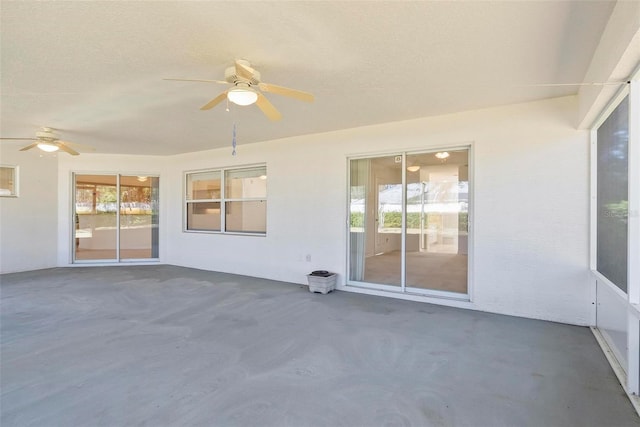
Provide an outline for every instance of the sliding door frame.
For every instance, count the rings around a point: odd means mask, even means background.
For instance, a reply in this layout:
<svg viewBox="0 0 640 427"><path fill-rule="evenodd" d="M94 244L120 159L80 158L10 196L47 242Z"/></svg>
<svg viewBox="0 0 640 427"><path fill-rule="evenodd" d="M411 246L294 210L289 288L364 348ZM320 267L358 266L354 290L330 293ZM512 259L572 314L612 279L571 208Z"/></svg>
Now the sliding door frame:
<svg viewBox="0 0 640 427"><path fill-rule="evenodd" d="M121 193L121 178L133 176L145 176L149 178L160 178L160 173L110 172L80 171L71 172L71 193L70 220L71 224L69 241L70 245L71 264L82 265L140 263L155 263L159 262L160 257L144 258L128 258L122 259L120 254L121 228L121 210L122 206ZM116 212L116 232L115 239L116 258L94 259L76 259L76 230L75 226L77 177L80 175L89 175L116 176L116 182L117 207Z"/></svg>
<svg viewBox="0 0 640 427"><path fill-rule="evenodd" d="M433 147L377 152L347 156L346 221L346 233L347 237L346 254L345 286L420 297L430 297L468 302L473 302L473 291L474 229L473 225L475 205L474 190L475 173L474 164L474 144L470 142L461 144L449 145L440 145ZM407 287L406 282L406 267L407 193L407 155L425 154L456 150L467 150L468 160L468 224L467 278L467 292L463 294L432 289ZM401 281L399 286L371 283L363 281L350 280L351 254L350 221L351 177L351 164L352 160L371 159L391 156L402 156L402 209L401 232Z"/></svg>

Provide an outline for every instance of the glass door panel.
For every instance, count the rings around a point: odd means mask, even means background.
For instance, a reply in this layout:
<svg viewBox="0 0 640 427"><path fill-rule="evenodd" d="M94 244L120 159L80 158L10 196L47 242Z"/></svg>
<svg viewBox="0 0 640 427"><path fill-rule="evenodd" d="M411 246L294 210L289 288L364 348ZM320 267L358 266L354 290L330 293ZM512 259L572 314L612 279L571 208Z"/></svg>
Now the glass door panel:
<svg viewBox="0 0 640 427"><path fill-rule="evenodd" d="M376 158L351 160L350 174L350 280L396 286L401 286L402 203L402 156L389 156Z"/></svg>
<svg viewBox="0 0 640 427"><path fill-rule="evenodd" d="M75 228L74 233L75 243L74 248L75 260L117 260L117 175L75 175Z"/></svg>
<svg viewBox="0 0 640 427"><path fill-rule="evenodd" d="M158 177L140 176L120 176L120 208L119 229L120 259L143 259L158 258L158 185L159 181Z"/></svg>
<svg viewBox="0 0 640 427"><path fill-rule="evenodd" d="M469 204L468 189L468 149L444 152L407 155L407 179L406 214L407 218L406 239L406 286L410 287L466 294L467 289L468 209Z"/></svg>

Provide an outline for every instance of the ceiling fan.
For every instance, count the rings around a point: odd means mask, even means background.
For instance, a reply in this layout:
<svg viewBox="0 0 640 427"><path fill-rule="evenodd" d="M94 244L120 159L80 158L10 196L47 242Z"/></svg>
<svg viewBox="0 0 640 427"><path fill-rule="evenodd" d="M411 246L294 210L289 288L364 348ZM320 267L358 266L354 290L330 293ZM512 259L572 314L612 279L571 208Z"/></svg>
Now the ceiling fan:
<svg viewBox="0 0 640 427"><path fill-rule="evenodd" d="M276 94L289 97L302 101L311 102L314 100L314 96L310 93L262 82L260 73L252 67L248 60L236 60L234 66L230 67L225 70L225 77L224 81L218 80L194 79L180 79L168 78L163 80L185 81L230 84L234 86L223 92L200 108L202 110L208 110L214 107L226 99L238 105L245 106L255 103L262 112L271 120L280 120L282 115L261 92Z"/></svg>
<svg viewBox="0 0 640 427"><path fill-rule="evenodd" d="M25 151L36 147L46 152L54 152L60 150L72 155L80 155L77 151L70 147L70 145L79 145L69 142L60 140L54 129L47 127L43 127L35 133L35 138L0 138L0 140L29 140L36 141L20 149L19 151Z"/></svg>

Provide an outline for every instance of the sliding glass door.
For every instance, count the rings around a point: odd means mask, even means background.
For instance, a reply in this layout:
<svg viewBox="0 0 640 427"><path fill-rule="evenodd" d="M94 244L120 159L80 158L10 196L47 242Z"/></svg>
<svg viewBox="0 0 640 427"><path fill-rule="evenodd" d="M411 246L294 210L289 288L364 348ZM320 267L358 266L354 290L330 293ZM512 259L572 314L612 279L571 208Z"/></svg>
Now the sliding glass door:
<svg viewBox="0 0 640 427"><path fill-rule="evenodd" d="M468 295L468 230L469 194L469 150L465 148L446 151L415 153L401 153L394 155L350 160L349 237L349 284L369 286L385 290L458 297Z"/></svg>
<svg viewBox="0 0 640 427"><path fill-rule="evenodd" d="M147 176L74 174L75 193L74 202L74 243L73 248L74 262L114 262L126 260L145 260L158 258L158 204L159 178Z"/></svg>

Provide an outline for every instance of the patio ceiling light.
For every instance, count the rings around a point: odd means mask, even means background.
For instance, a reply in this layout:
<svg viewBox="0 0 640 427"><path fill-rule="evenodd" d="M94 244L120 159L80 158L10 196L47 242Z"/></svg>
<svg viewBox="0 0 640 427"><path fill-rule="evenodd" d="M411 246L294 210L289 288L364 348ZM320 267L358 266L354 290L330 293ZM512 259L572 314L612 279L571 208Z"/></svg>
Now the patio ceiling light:
<svg viewBox="0 0 640 427"><path fill-rule="evenodd" d="M238 105L243 106L247 106L252 104L257 101L258 95L248 84L242 83L237 83L235 88L228 91L227 96L228 100Z"/></svg>
<svg viewBox="0 0 640 427"><path fill-rule="evenodd" d="M37 147L43 151L48 152L54 152L59 150L59 146L53 143L49 142L42 141L37 144Z"/></svg>

